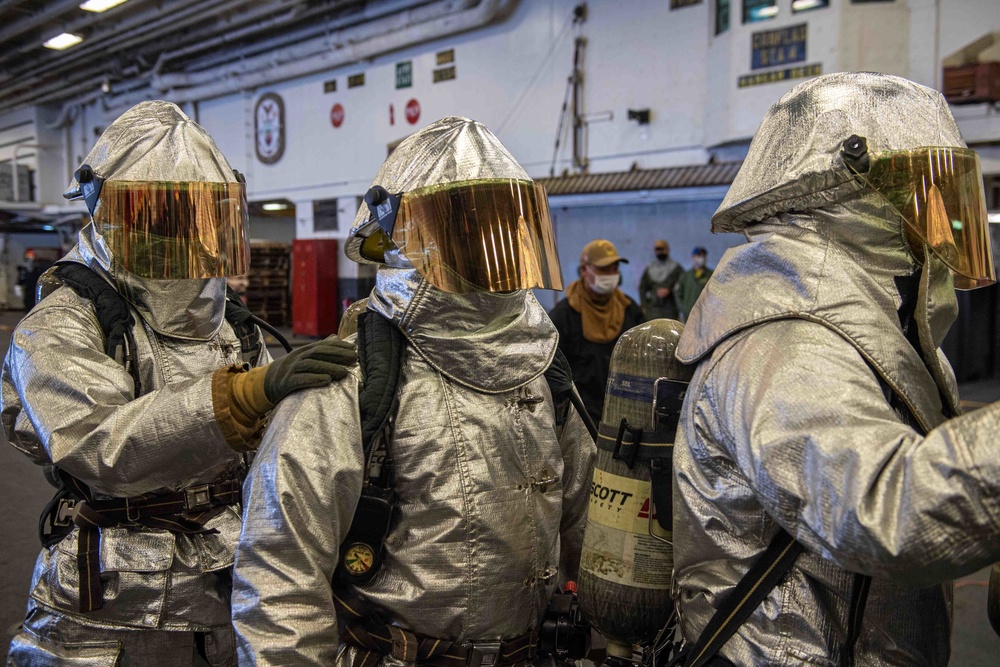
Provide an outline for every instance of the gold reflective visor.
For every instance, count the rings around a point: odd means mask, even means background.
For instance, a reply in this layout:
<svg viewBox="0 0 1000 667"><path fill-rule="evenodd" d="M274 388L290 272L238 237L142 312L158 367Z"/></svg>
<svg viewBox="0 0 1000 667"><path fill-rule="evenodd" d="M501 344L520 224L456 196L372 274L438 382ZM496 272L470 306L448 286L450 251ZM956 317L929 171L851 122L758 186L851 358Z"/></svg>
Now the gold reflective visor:
<svg viewBox="0 0 1000 667"><path fill-rule="evenodd" d="M919 246L924 244L951 269L956 289L972 289L996 282L981 173L978 155L972 149L941 147L923 147L912 150L887 152L873 155L870 168L865 177L866 184L886 198L905 220L908 235L915 235Z"/></svg>
<svg viewBox="0 0 1000 667"><path fill-rule="evenodd" d="M430 284L443 291L453 293L480 291L500 292L536 288L562 290L563 284L544 188L530 181L499 179L466 181L418 189L403 193L391 240Z"/></svg>
<svg viewBox="0 0 1000 667"><path fill-rule="evenodd" d="M117 265L138 277L154 279L200 279L239 275L247 272L249 264L248 219L245 185L241 183L193 182L145 182L112 180L102 183L98 205L94 212L94 221Z"/></svg>

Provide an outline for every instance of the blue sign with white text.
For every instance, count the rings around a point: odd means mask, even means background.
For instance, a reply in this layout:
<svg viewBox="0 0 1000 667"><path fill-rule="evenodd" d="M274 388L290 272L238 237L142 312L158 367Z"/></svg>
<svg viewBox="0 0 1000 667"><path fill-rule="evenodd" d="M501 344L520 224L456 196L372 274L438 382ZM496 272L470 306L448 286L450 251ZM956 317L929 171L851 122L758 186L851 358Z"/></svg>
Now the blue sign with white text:
<svg viewBox="0 0 1000 667"><path fill-rule="evenodd" d="M792 63L806 61L807 24L802 24L781 29L752 33L752 51L751 68L756 69L783 66Z"/></svg>

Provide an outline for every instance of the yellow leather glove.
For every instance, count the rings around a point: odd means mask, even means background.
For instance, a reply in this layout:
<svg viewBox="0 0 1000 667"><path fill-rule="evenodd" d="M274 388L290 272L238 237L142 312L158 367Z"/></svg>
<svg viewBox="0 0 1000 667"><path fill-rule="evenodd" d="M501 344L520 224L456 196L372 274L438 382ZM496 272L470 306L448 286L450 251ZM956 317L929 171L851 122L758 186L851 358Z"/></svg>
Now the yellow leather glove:
<svg viewBox="0 0 1000 667"><path fill-rule="evenodd" d="M213 375L213 404L216 420L227 442L234 450L242 452L255 450L262 438L266 414L275 406L265 396L263 379L266 372L266 367L254 368L246 372L240 365L218 369Z"/></svg>

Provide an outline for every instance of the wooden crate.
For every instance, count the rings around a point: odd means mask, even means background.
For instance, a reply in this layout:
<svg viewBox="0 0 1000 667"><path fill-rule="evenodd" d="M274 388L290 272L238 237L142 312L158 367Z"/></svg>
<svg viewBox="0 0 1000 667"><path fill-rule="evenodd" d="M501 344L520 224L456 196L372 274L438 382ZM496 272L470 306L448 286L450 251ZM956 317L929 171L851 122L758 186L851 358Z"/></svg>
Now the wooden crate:
<svg viewBox="0 0 1000 667"><path fill-rule="evenodd" d="M943 93L948 102L955 104L965 104L1000 101L1000 62L986 62L943 68Z"/></svg>
<svg viewBox="0 0 1000 667"><path fill-rule="evenodd" d="M251 257L250 268L247 275L248 285L245 295L245 300L249 309L256 315L274 326L288 326L291 316L290 274L291 260L291 244L268 242L256 242L251 244Z"/></svg>

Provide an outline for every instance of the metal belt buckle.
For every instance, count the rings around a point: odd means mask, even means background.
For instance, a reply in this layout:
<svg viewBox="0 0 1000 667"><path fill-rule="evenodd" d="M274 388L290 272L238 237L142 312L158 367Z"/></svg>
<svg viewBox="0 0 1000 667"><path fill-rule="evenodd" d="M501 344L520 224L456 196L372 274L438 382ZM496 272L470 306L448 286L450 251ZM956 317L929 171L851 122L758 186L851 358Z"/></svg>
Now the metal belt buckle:
<svg viewBox="0 0 1000 667"><path fill-rule="evenodd" d="M69 498L62 498L59 502L52 523L53 526L65 527L70 525L74 522L77 511L77 502Z"/></svg>
<svg viewBox="0 0 1000 667"><path fill-rule="evenodd" d="M138 522L141 517L141 513L140 509L136 503L136 501L132 501L128 498L124 499L126 511L126 517L129 522L133 523Z"/></svg>
<svg viewBox="0 0 1000 667"><path fill-rule="evenodd" d="M497 664L500 654L501 646L501 642L478 642L471 644L471 650L466 663L468 667L493 667Z"/></svg>
<svg viewBox="0 0 1000 667"><path fill-rule="evenodd" d="M210 485L204 484L183 489L185 511L191 512L207 509L211 507L211 498Z"/></svg>

